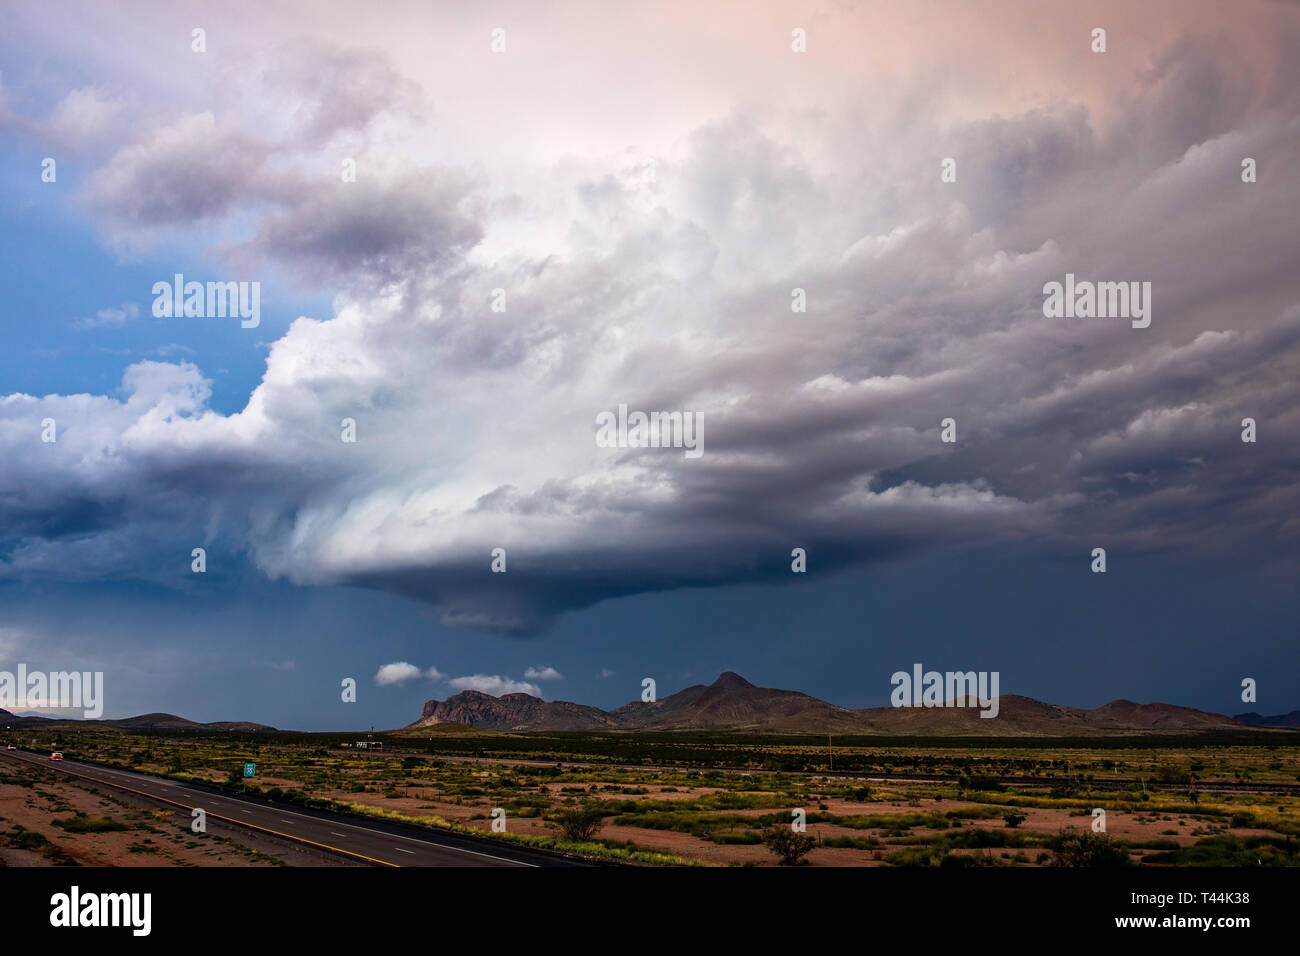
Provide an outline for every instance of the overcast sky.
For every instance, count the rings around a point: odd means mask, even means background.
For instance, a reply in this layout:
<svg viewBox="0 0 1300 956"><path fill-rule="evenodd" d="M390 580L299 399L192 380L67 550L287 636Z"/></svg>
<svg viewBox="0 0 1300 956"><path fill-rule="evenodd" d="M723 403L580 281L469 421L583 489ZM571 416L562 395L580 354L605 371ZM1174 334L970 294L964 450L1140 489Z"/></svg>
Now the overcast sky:
<svg viewBox="0 0 1300 956"><path fill-rule="evenodd" d="M884 704L898 668L1000 670L1002 691L1087 707L1121 696L1232 712L1300 709L1300 548L1300 7L1268 3L456 3L312 3L10 4L0 45L0 316L0 668L104 670L107 716L156 710L313 729L406 724L425 700L472 688L615 706L638 696L645 675L665 694L728 669L855 707ZM1046 318L1044 284L1081 280L1151 283L1149 327L1121 318ZM704 449L599 447L596 416L619 407L697 415ZM185 280L259 283L261 319L155 316L153 285ZM1242 678L1259 680L1258 704L1240 702ZM358 703L340 701L342 678L358 680ZM1106 549L1106 574L1091 571L1093 548ZM793 548L806 549L807 572L791 571Z"/></svg>

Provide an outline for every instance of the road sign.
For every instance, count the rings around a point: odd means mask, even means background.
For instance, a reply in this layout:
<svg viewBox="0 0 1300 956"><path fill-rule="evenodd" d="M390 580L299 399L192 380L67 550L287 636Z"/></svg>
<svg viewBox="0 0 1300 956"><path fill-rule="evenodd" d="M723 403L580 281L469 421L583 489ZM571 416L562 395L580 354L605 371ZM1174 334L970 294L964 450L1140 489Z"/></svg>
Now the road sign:
<svg viewBox="0 0 1300 956"><path fill-rule="evenodd" d="M256 765L257 764L249 762L244 764L243 775L245 777L255 777Z"/></svg>

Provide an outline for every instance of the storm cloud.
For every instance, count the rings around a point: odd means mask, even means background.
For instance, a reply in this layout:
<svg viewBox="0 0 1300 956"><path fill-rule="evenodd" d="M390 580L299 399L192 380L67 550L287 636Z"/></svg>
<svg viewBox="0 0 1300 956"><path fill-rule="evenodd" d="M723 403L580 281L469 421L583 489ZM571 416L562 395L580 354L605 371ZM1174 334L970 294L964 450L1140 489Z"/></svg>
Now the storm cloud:
<svg viewBox="0 0 1300 956"><path fill-rule="evenodd" d="M579 150L559 156L519 156L504 146L472 164L427 139L452 103L374 49L292 41L249 55L244 83L219 110L169 106L126 126L77 195L110 247L157 250L167 232L203 236L210 261L333 294L332 315L299 318L269 347L263 379L239 412L212 409L210 373L199 362L130 364L115 395L0 395L0 575L17 579L138 577L183 587L191 547L217 545L258 573L308 586L356 585L424 600L454 626L527 635L559 615L618 595L751 581L790 582L792 548L821 570L890 560L913 552L1012 541L1084 561L1091 546L1138 551L1254 541L1293 562L1300 510L1300 271L1293 228L1300 210L1300 90L1269 69L1300 33L1294 10L1268 9L1278 29L1246 40L1208 19L1198 30L1148 30L1125 61L1126 95L1107 99L1105 79L1065 96L1017 95L979 109L909 108L930 74L918 48L912 78L864 114L854 87L805 109L755 104L739 89L716 115L686 122L662 148ZM1065 277L1152 283L1152 323L1043 317L1043 285ZM693 460L670 448L598 448L595 416L620 406L702 415L706 453ZM1072 25L1041 41L1083 64L1090 53ZM532 685L477 674L452 686L528 690ZM254 121L270 101L293 121L269 131ZM985 79L1002 65L965 55L954 64ZM342 156L357 160L356 183L339 177ZM57 443L39 440L44 418L59 424ZM1242 182L1242 158L1256 159L1258 182ZM1257 420L1259 441L1240 441L1245 417ZM956 183L940 181L943 158L956 158ZM491 570L495 548L506 550L506 573ZM939 439L946 418L955 420L956 443ZM355 421L356 442L339 439L345 419Z"/></svg>

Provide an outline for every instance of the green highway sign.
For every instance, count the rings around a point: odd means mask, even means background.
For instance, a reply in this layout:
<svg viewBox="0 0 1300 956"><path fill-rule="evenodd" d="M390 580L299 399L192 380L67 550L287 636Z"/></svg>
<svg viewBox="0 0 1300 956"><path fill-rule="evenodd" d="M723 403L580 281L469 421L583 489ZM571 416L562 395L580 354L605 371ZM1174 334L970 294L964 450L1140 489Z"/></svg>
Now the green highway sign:
<svg viewBox="0 0 1300 956"><path fill-rule="evenodd" d="M250 763L245 763L243 773L244 777L255 777L256 765L257 764L249 762Z"/></svg>

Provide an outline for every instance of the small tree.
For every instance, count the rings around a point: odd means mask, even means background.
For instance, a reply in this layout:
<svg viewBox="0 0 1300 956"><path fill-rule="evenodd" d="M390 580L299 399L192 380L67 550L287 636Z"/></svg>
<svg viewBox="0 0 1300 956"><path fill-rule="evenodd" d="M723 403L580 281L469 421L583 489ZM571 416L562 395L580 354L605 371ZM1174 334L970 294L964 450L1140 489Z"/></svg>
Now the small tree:
<svg viewBox="0 0 1300 956"><path fill-rule="evenodd" d="M562 808L554 812L552 819L566 839L577 842L584 842L593 839L600 827L604 815L598 807L587 805Z"/></svg>
<svg viewBox="0 0 1300 956"><path fill-rule="evenodd" d="M1016 828L1028 818L1026 814L1011 811L1002 816L1008 828Z"/></svg>
<svg viewBox="0 0 1300 956"><path fill-rule="evenodd" d="M796 865L807 862L800 859L814 847L815 841L805 833L794 832L789 825L776 825L763 834L763 842L771 851L780 857L779 865Z"/></svg>

